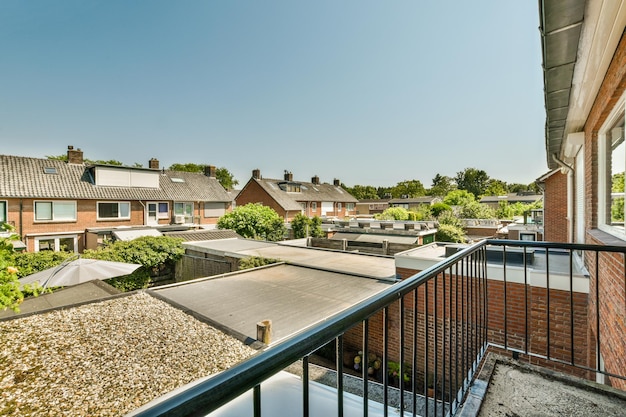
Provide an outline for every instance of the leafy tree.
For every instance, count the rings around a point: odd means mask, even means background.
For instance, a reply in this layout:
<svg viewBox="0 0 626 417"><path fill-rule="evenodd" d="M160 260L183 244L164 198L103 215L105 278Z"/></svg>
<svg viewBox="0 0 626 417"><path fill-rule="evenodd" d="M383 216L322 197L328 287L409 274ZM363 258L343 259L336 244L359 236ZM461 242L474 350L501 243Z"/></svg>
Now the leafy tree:
<svg viewBox="0 0 626 417"><path fill-rule="evenodd" d="M439 202L432 205L431 204L430 211L431 211L433 216L438 217L439 217L442 212L447 211L452 211L452 209L448 204L441 202Z"/></svg>
<svg viewBox="0 0 626 417"><path fill-rule="evenodd" d="M485 171L474 168L466 168L466 169L457 173L455 179L458 189L462 190L466 190L471 193L477 198L485 193L489 182L489 177Z"/></svg>
<svg viewBox="0 0 626 417"><path fill-rule="evenodd" d="M475 196L466 190L453 190L444 197L443 202L444 203L450 206L464 206L474 201L475 201Z"/></svg>
<svg viewBox="0 0 626 417"><path fill-rule="evenodd" d="M143 236L130 241L116 241L96 250L85 250L82 256L87 258L141 264L142 266L130 275L112 278L106 281L111 285L123 291L129 291L149 287L151 273L168 268L172 268L175 262L181 258L184 253L181 239L164 236Z"/></svg>
<svg viewBox="0 0 626 417"><path fill-rule="evenodd" d="M508 189L507 184L503 181L495 179L489 179L487 187L483 195L492 196L499 196L508 194Z"/></svg>
<svg viewBox="0 0 626 417"><path fill-rule="evenodd" d="M454 226L462 229L463 227L463 222L451 211L443 211L437 218L438 223L440 224L444 224Z"/></svg>
<svg viewBox="0 0 626 417"><path fill-rule="evenodd" d="M377 190L377 195L378 195L380 199L391 199L392 197L392 191L391 193L392 188L390 187L378 187Z"/></svg>
<svg viewBox="0 0 626 417"><path fill-rule="evenodd" d="M13 253L12 259L14 266L18 268L18 277L21 278L43 270L55 267L74 255L73 253L61 251L41 251L39 252L31 252Z"/></svg>
<svg viewBox="0 0 626 417"><path fill-rule="evenodd" d="M447 176L443 176L439 174L436 174L432 181L432 185L430 190L429 190L428 194L432 196L444 197L446 195L455 188L455 187L451 178Z"/></svg>
<svg viewBox="0 0 626 417"><path fill-rule="evenodd" d="M463 229L452 225L444 224L440 224L435 235L435 240L441 242L447 242L462 243L466 241L466 237Z"/></svg>
<svg viewBox="0 0 626 417"><path fill-rule="evenodd" d="M459 214L460 218L471 219L491 219L496 218L496 212L492 208L485 204L482 204L476 201L473 201L468 204L463 206Z"/></svg>
<svg viewBox="0 0 626 417"><path fill-rule="evenodd" d="M286 230L283 219L270 207L262 205L258 203L251 203L236 208L231 212L220 217L217 224L220 229L230 229L235 231L243 237L271 241L278 241L283 239Z"/></svg>
<svg viewBox="0 0 626 417"><path fill-rule="evenodd" d="M202 173L204 172L204 168L206 165L191 163L179 164L181 163L174 163L167 169L174 171L191 172L198 173Z"/></svg>
<svg viewBox="0 0 626 417"><path fill-rule="evenodd" d="M622 172L621 173L617 173L612 176L612 182L611 189L612 187L612 192L620 193L624 193L625 191L625 174L626 173Z"/></svg>
<svg viewBox="0 0 626 417"><path fill-rule="evenodd" d="M394 220L403 221L408 220L409 216L409 211L401 207L390 207L379 214L375 215L375 218L381 220Z"/></svg>
<svg viewBox="0 0 626 417"><path fill-rule="evenodd" d="M110 165L121 166L125 164L117 160L93 160L84 158L84 162L89 165L92 164L106 165ZM46 158L51 160L55 160L66 161L68 160L67 154L60 155L47 155ZM141 164L135 163L135 166L141 167Z"/></svg>
<svg viewBox="0 0 626 417"><path fill-rule="evenodd" d="M304 238L309 236L316 237L323 237L324 233L321 227L321 219L317 216L310 218L300 213L294 217L291 223L291 227L293 231L295 239Z"/></svg>
<svg viewBox="0 0 626 417"><path fill-rule="evenodd" d="M408 220L415 221L421 221L428 220L432 219L434 215L432 211L432 206L424 204L417 207L417 208L413 209L408 212L409 216Z"/></svg>
<svg viewBox="0 0 626 417"><path fill-rule="evenodd" d="M20 284L18 280L18 270L14 265L12 261L13 247L7 238L0 238L0 310L4 310L10 308L17 312L19 309L19 305L23 300L24 296L20 290Z"/></svg>
<svg viewBox="0 0 626 417"><path fill-rule="evenodd" d="M352 196L359 200L370 199L380 199L380 197L377 193L377 189L375 187L371 186L356 185L352 188L348 187L344 187Z"/></svg>
<svg viewBox="0 0 626 417"><path fill-rule="evenodd" d="M400 198L404 195L411 197L416 197L423 196L427 193L422 183L418 180L408 180L397 183L394 187L391 188L391 194L393 198Z"/></svg>

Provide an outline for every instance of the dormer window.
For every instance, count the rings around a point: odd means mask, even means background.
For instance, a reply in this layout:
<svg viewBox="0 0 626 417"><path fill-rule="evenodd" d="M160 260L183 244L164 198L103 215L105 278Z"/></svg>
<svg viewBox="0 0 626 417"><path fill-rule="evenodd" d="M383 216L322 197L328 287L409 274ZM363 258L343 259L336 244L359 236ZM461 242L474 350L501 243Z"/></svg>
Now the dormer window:
<svg viewBox="0 0 626 417"><path fill-rule="evenodd" d="M302 191L302 187L300 183L290 182L282 182L278 184L278 185L281 190L288 192L300 192Z"/></svg>
<svg viewBox="0 0 626 417"><path fill-rule="evenodd" d="M183 183L185 182L183 178L173 177L171 177L171 181L175 183Z"/></svg>

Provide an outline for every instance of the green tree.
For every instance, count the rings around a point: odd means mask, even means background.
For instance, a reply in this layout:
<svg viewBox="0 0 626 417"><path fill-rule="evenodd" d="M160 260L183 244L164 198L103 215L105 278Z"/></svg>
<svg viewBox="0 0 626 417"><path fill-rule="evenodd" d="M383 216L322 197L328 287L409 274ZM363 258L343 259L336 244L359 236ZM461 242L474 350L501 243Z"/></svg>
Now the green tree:
<svg viewBox="0 0 626 417"><path fill-rule="evenodd" d="M438 202L438 203L433 204L430 208L431 211L433 216L438 217L442 212L447 211L452 211L452 208L447 204L442 202Z"/></svg>
<svg viewBox="0 0 626 417"><path fill-rule="evenodd" d="M88 165L98 164L99 165L110 165L121 166L125 164L117 160L93 160L85 158L84 163ZM46 158L51 160L55 160L66 161L68 160L67 154L60 155L47 155ZM135 163L135 166L141 167L141 164Z"/></svg>
<svg viewBox="0 0 626 417"><path fill-rule="evenodd" d="M453 190L455 187L451 178L447 176L443 176L439 174L436 174L432 181L431 189L428 192L429 195L434 196L443 197Z"/></svg>
<svg viewBox="0 0 626 417"><path fill-rule="evenodd" d="M435 235L435 240L441 242L447 242L462 243L466 241L466 237L464 232L462 228L456 227L452 225L440 224Z"/></svg>
<svg viewBox="0 0 626 417"><path fill-rule="evenodd" d="M371 186L356 185L353 187L344 187L352 196L359 200L370 199L378 199L380 198L377 193L377 189L375 187Z"/></svg>
<svg viewBox="0 0 626 417"><path fill-rule="evenodd" d="M462 207L459 214L460 218L471 219L492 219L496 218L496 212L492 208L485 204L482 204L476 201L473 201Z"/></svg>
<svg viewBox="0 0 626 417"><path fill-rule="evenodd" d="M145 236L128 241L115 241L95 250L85 250L82 256L86 258L139 264L143 265L130 275L112 278L106 281L111 285L123 291L129 291L146 288L151 284L150 274L169 269L173 269L175 262L181 258L185 251L182 245L182 239L163 236Z"/></svg>
<svg viewBox="0 0 626 417"><path fill-rule="evenodd" d="M20 284L18 280L18 270L13 263L13 247L7 238L0 238L0 310L6 310L8 307L15 311L19 311L19 305L23 300L24 296L20 290Z"/></svg>
<svg viewBox="0 0 626 417"><path fill-rule="evenodd" d="M466 169L457 173L455 179L458 189L467 191L473 194L476 199L485 194L489 181L489 177L485 171L474 168L466 168Z"/></svg>
<svg viewBox="0 0 626 417"><path fill-rule="evenodd" d="M475 201L475 196L466 190L453 190L444 197L443 202L444 203L450 206L464 206L474 201Z"/></svg>
<svg viewBox="0 0 626 417"><path fill-rule="evenodd" d="M397 183L394 187L391 188L391 194L393 198L400 198L405 195L409 197L416 197L423 196L427 193L422 183L418 180L408 180Z"/></svg>
<svg viewBox="0 0 626 417"><path fill-rule="evenodd" d="M276 259L253 256L242 258L239 263L239 270L244 270L253 268L267 265L276 263L281 261Z"/></svg>
<svg viewBox="0 0 626 417"><path fill-rule="evenodd" d="M316 237L323 237L324 233L321 227L321 219L317 216L310 218L300 213L294 217L291 223L291 227L293 231L295 239L304 238L309 236Z"/></svg>
<svg viewBox="0 0 626 417"><path fill-rule="evenodd" d="M217 179L225 190L231 190L240 183L235 179L233 174L228 171L225 167L221 167L216 169L215 174ZM209 165L205 164L185 163L186 164L177 163L173 163L168 169L173 171L177 171L199 173L204 173L207 166Z"/></svg>
<svg viewBox="0 0 626 417"><path fill-rule="evenodd" d="M409 212L405 208L399 207L390 207L379 214L375 215L375 218L381 220L392 220L405 221L409 219Z"/></svg>
<svg viewBox="0 0 626 417"><path fill-rule="evenodd" d="M167 169L174 171L189 172L198 173L202 173L204 172L204 168L206 165L191 163L187 163L183 164L179 163L174 163Z"/></svg>
<svg viewBox="0 0 626 417"><path fill-rule="evenodd" d="M497 196L506 195L508 192L508 188L506 182L500 180L494 179L489 179L487 187L483 195L490 196Z"/></svg>
<svg viewBox="0 0 626 417"><path fill-rule="evenodd" d="M220 217L217 224L219 228L233 230L242 236L248 238L272 241L278 241L283 239L286 230L283 219L270 207L262 205L258 203L251 203L236 208L231 212Z"/></svg>

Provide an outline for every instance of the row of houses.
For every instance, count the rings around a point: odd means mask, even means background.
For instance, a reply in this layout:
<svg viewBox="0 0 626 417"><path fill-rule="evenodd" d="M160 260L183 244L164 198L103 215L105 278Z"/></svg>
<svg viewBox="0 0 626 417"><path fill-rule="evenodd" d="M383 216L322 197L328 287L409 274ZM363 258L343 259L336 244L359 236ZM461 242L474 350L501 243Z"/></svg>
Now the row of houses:
<svg viewBox="0 0 626 417"><path fill-rule="evenodd" d="M85 163L82 150L69 146L67 150L67 161L6 155L0 155L0 223L9 223L22 240L24 249L29 251L62 250L81 252L87 248L92 249L108 239L125 239L147 234L158 234L191 229L213 229L219 218L238 204L258 203L272 207L289 222L298 212L313 216L347 216L356 214L355 207L357 200L342 188L336 179L333 184L321 183L317 176L309 183L294 181L291 172L280 180L262 178L259 170L254 170L252 178L236 196L224 189L216 178L216 167L208 165L203 174L168 170L160 168L158 159L151 158L147 168Z"/></svg>

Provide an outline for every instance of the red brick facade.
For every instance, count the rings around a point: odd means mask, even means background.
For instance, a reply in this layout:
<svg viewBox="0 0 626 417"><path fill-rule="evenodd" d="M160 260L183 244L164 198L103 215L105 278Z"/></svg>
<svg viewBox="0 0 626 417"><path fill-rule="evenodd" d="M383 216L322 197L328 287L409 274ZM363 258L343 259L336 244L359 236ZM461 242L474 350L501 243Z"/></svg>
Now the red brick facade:
<svg viewBox="0 0 626 417"><path fill-rule="evenodd" d="M563 174L560 170L553 173L545 179L544 185L545 189L544 196L544 240L554 242L570 242L571 240L568 234L570 226L567 214L568 200L568 193L567 189L568 185L567 174Z"/></svg>

